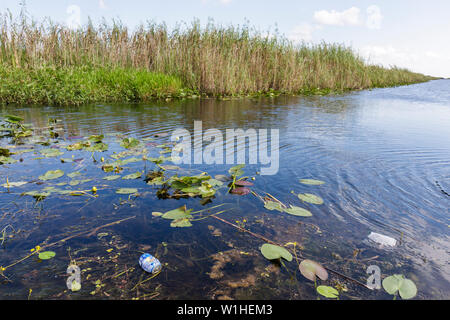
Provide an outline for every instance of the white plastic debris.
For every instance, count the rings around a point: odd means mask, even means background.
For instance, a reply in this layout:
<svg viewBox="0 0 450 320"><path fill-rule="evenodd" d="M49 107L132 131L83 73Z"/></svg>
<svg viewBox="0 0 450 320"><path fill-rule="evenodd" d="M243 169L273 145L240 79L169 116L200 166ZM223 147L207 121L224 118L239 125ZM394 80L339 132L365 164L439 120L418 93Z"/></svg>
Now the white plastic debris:
<svg viewBox="0 0 450 320"><path fill-rule="evenodd" d="M397 240L388 236L377 233L371 232L368 237L371 240L381 245L390 246L392 247L396 245L397 241Z"/></svg>

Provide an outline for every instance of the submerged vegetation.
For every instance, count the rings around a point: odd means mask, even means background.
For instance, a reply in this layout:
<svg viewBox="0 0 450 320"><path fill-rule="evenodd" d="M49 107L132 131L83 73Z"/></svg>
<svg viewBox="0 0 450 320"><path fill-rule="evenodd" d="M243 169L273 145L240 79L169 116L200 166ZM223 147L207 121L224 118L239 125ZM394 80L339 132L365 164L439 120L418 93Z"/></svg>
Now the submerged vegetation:
<svg viewBox="0 0 450 320"><path fill-rule="evenodd" d="M20 166L15 157L32 152L36 158L27 157L26 163L39 159L48 159L54 166L59 165L61 169L50 170L26 181L0 181L7 194L34 198L36 205L55 197L68 202L74 197L85 197L87 206L90 199L101 199L112 194L126 195L128 199L121 199L120 204L133 206L135 200L147 194L156 199L197 200L206 208L200 210L188 209L186 203L166 212L152 211L151 216L153 220L170 221L171 228L183 228L180 233L201 221L214 220L232 227L257 241L260 247L254 246L253 251L257 251L273 265L281 265L289 275L291 283L297 284L303 280L297 277L297 272L314 283L315 293L328 299L341 299L349 290L344 283L330 278L329 273L346 282L368 289L366 284L334 270L306 257L303 246L295 241L298 234L286 233L289 241L272 239L249 230L244 219L235 223L218 216L233 209L228 202L210 206L220 191L226 200L234 197L253 196L264 204L264 210L290 214L300 221L313 215L305 208L282 202L269 193L258 190L250 180L255 181L256 177L244 176L244 165L240 164L230 168L227 175L220 174L213 177L206 172L198 172L165 163L172 161L171 156L163 156L177 148L177 144L156 139L166 136L160 133L141 140L117 135L115 141L104 143L104 134L65 139L65 130L56 119L49 119L46 129L38 135L32 126L23 124L24 119L8 114L0 123L0 138L9 139L11 144L0 149L3 159L2 166ZM96 236L101 243L110 234L99 230L137 218L129 214L125 217L99 226L95 218L87 231L85 221L81 226L61 235L51 234L29 251L12 258L4 259L0 265L0 278L6 283L14 282L8 277L22 264L37 256L44 265L50 260L58 260L58 246L67 249L70 260L69 268L94 263L103 264L103 268L115 267L112 274L102 271L102 277L90 280L96 287L89 295L110 297L112 290L119 290L121 298L129 298L137 288L137 298L158 297L157 290L139 295L139 288L157 276L159 272L143 280L143 271L126 264L118 265L119 255L126 254L136 255L141 252L127 248L115 234L105 243L107 256L101 258L97 253L92 257L72 257L68 241L75 238ZM410 299L416 296L417 289L413 281L398 274L384 278L383 288L396 299L398 293L402 299ZM211 279L220 279L223 275L222 269L226 263L243 256L258 256L241 250L233 249L208 256L216 261L209 275ZM323 198L311 193L297 194L293 191L288 201L293 203L301 201L303 206L319 206L324 204ZM1 245L9 245L20 233L12 225L8 224L0 229ZM82 289L80 280L71 282L70 292L65 291L57 297L84 290L84 283L91 279L90 268L85 267ZM114 282L117 277L126 274L127 278L136 270L141 272L137 284L130 283L131 291L126 285L128 281ZM255 285L255 276L250 273L240 283L228 281L229 286L234 287ZM307 178L298 181L309 188L320 188L324 181ZM133 188L119 187L107 183L117 179L134 181ZM133 163L143 163L144 171L138 171L126 166ZM216 238L222 236L222 232L212 226L208 226ZM109 143L124 149L119 152L109 152ZM89 161L94 164L93 170L85 170L82 164ZM155 251L155 257L160 258L159 245ZM89 249L85 243L77 252ZM167 243L162 242L161 247L167 252ZM178 268L165 263L163 268ZM161 156L150 158L155 152ZM265 277L269 277L266 272L259 272ZM146 147L153 148L153 154ZM321 285L316 284L319 278ZM32 292L30 287L29 298Z"/></svg>
<svg viewBox="0 0 450 320"><path fill-rule="evenodd" d="M224 27L210 22L203 29L198 21L169 30L165 24L146 23L135 30L130 30L120 22L94 24L90 23L76 30L72 30L60 24L48 20L41 22L33 21L23 12L18 19L9 14L0 15L0 104L30 103L57 105L78 105L91 102L142 101L157 98L176 98L204 96L216 97L233 96L292 94L324 94L349 90L402 85L426 81L433 78L403 69L370 65L350 48L339 44L294 44L281 35L265 34L248 27Z"/></svg>

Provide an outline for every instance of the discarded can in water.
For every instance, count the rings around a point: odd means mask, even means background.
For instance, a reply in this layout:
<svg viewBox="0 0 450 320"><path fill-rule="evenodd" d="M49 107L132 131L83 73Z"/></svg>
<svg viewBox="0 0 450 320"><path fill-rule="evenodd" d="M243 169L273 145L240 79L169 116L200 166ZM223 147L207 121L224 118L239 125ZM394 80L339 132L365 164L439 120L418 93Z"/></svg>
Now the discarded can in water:
<svg viewBox="0 0 450 320"><path fill-rule="evenodd" d="M139 261L139 265L146 271L150 273L155 274L159 272L161 270L162 266L159 260L153 256L147 253L145 253L140 257Z"/></svg>

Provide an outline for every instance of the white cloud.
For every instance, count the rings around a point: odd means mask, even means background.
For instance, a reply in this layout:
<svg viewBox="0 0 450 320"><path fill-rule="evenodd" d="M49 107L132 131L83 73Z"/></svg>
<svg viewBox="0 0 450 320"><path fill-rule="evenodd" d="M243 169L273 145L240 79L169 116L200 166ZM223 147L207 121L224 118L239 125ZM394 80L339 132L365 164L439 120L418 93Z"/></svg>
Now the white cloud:
<svg viewBox="0 0 450 320"><path fill-rule="evenodd" d="M106 0L99 0L99 7L102 9L106 9L107 7L105 1Z"/></svg>
<svg viewBox="0 0 450 320"><path fill-rule="evenodd" d="M306 23L297 26L290 32L288 36L287 36L290 41L297 42L308 41L312 40L312 34L315 28L315 27L310 24Z"/></svg>
<svg viewBox="0 0 450 320"><path fill-rule="evenodd" d="M415 72L418 72L435 76L450 77L450 58L445 55L442 55L433 51L420 51L406 48L400 49L390 45L374 45L362 47L359 51L360 55L372 64L378 64L387 67L395 66L408 69Z"/></svg>
<svg viewBox="0 0 450 320"><path fill-rule="evenodd" d="M381 10L378 6L374 5L370 5L366 10L367 16L366 26L370 29L380 29L381 27L381 23L383 19L383 15L381 14Z"/></svg>
<svg viewBox="0 0 450 320"><path fill-rule="evenodd" d="M316 11L314 14L315 21L321 24L328 25L344 26L347 25L361 25L360 9L356 7L352 7L348 9L340 12L333 10L329 11L325 10Z"/></svg>
<svg viewBox="0 0 450 320"><path fill-rule="evenodd" d="M76 29L80 27L81 25L81 10L79 6L75 5L67 6L66 13L70 16L66 19L66 23L68 27L72 29Z"/></svg>

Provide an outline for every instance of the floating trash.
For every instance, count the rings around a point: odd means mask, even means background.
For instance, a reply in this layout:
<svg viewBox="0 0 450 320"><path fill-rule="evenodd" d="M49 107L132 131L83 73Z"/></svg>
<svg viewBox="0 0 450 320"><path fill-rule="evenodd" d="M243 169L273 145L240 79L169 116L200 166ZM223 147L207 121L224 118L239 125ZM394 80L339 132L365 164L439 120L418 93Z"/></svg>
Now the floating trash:
<svg viewBox="0 0 450 320"><path fill-rule="evenodd" d="M396 245L397 241L397 240L388 236L372 232L371 232L368 237L371 240L381 245L392 246L392 247Z"/></svg>
<svg viewBox="0 0 450 320"><path fill-rule="evenodd" d="M158 273L161 270L162 266L159 260L153 256L147 253L145 253L140 257L139 261L139 265L147 272L154 274Z"/></svg>

